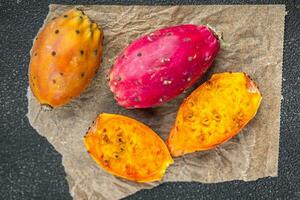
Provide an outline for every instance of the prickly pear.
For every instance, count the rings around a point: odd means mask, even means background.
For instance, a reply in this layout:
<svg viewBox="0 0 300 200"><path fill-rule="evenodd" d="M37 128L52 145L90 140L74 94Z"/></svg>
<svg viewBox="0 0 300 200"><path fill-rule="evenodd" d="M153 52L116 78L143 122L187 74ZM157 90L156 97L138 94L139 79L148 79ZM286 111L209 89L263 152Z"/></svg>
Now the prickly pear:
<svg viewBox="0 0 300 200"><path fill-rule="evenodd" d="M144 124L131 118L120 115L103 113L99 115L85 137L84 142L88 152L97 163L105 170L114 175L138 182L148 182L160 180L164 174L168 166L173 163L173 161L165 144L157 134Z"/></svg>
<svg viewBox="0 0 300 200"><path fill-rule="evenodd" d="M205 26L199 26L188 24L164 28L143 36L131 43L117 58L109 74L109 85L112 92L114 93L116 101L122 106L126 108L144 108L156 106L169 101L194 84L206 71L211 65L220 48L220 44L218 38L211 29Z"/></svg>
<svg viewBox="0 0 300 200"><path fill-rule="evenodd" d="M227 73L214 74L210 79L195 90L182 104L179 109L174 126L169 135L167 143L170 151L173 156L179 156L184 154L213 148L223 143L239 133L240 130L255 116L261 101L261 95L255 83L244 73Z"/></svg>
<svg viewBox="0 0 300 200"><path fill-rule="evenodd" d="M102 53L102 47L103 33L96 24L91 21L82 11L76 9L72 9L60 16L52 19L39 33L34 42L31 52L31 57L29 69L29 81L31 89L34 95L41 104L51 107L57 107L65 104L78 95L86 88L93 78L100 65Z"/></svg>

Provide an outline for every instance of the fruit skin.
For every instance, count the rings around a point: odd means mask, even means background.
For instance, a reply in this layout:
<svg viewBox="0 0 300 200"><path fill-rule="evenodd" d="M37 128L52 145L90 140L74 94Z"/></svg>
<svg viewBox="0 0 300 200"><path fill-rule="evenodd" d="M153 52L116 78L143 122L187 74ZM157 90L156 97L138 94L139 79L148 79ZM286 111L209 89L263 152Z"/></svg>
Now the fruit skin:
<svg viewBox="0 0 300 200"><path fill-rule="evenodd" d="M237 135L242 128L255 116L260 104L262 97L255 83L244 73L225 73L215 74L206 82L199 87L184 100L178 111L175 123L168 137L167 144L172 156L179 156L196 151L199 151L211 149Z"/></svg>
<svg viewBox="0 0 300 200"><path fill-rule="evenodd" d="M126 108L144 108L157 106L169 101L194 84L207 70L211 65L220 48L220 44L218 40L211 30L205 26L198 26L190 24L185 24L161 29L149 34L143 36L131 43L117 58L109 74L109 85L111 90L114 94L118 104Z"/></svg>
<svg viewBox="0 0 300 200"><path fill-rule="evenodd" d="M174 162L165 144L159 136L155 132L145 125L138 121L131 118L120 115L103 113L104 114L100 114L84 138L84 142L88 152L92 157L103 169L112 174L130 180L140 182L150 182L160 180L163 176L168 166Z"/></svg>
<svg viewBox="0 0 300 200"><path fill-rule="evenodd" d="M51 107L56 107L61 106L69 102L76 97L89 85L96 73L100 65L102 53L102 47L103 33L101 29L94 23L81 11L76 9L72 9L60 16L51 20L39 33L33 45L31 52L31 58L29 68L29 81L30 87L34 95L41 104Z"/></svg>

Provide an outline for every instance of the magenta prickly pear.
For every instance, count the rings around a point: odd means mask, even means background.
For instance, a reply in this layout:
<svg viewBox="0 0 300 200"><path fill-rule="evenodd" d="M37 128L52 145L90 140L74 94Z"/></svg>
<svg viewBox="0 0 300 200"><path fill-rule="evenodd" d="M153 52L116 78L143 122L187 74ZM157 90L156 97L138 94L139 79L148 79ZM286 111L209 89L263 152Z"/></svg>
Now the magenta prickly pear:
<svg viewBox="0 0 300 200"><path fill-rule="evenodd" d="M200 26L189 24L164 28L143 36L134 41L126 48L122 52L117 58L109 74L109 85L111 90L114 94L118 104L126 108L144 108L157 106L172 99L191 86L204 74L211 65L220 48L220 44L216 35L207 27L202 25Z"/></svg>

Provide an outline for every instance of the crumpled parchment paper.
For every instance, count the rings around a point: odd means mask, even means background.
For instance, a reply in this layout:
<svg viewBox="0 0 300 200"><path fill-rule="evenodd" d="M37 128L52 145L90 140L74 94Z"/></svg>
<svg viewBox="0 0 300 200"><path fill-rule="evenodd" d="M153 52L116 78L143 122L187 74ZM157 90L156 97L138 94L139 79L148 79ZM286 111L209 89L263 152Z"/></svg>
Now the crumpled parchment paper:
<svg viewBox="0 0 300 200"><path fill-rule="evenodd" d="M76 6L81 9L93 20L104 29L104 53L101 68L90 87L81 96L65 106L51 111L41 111L40 106L28 89L28 117L32 126L43 136L62 154L63 162L66 171L71 195L76 199L115 199L124 197L141 189L153 187L163 182L172 181L195 181L209 183L236 180L255 180L262 177L277 175L279 139L283 41L285 7L281 5L222 5L148 6L122 6L95 5L91 6ZM103 171L92 159L87 153L83 143L83 136L97 115L102 112L123 114L142 121L153 129L165 140L175 119L177 110L184 97L190 93L193 88L189 90L174 100L160 107L146 110L127 110L120 107L116 104L106 82L105 75L108 69L112 66L117 54L133 40L142 35L163 27L182 23L209 24L218 30L223 32L224 39L227 44L218 55L211 69L203 80L208 78L213 72L234 71L243 71L249 74L258 85L263 97L261 106L255 118L242 130L240 134L224 144L212 150L194 153L175 159L174 165L170 166L165 176L161 182L147 183L142 184L128 181L115 177ZM51 5L46 21L59 14L75 6L53 5Z"/></svg>

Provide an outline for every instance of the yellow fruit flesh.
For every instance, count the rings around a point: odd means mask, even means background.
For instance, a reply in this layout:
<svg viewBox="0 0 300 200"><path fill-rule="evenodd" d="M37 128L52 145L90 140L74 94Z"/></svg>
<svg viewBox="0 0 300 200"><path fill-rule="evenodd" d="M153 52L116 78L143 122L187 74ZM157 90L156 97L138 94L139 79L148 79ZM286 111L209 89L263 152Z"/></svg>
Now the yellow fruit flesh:
<svg viewBox="0 0 300 200"><path fill-rule="evenodd" d="M168 166L173 163L173 161L166 146L159 136L148 127L141 123L133 119L124 116L113 114L100 114L96 121L90 129L84 139L85 145L89 153L98 164L107 171L112 174L130 180L141 182L148 182L160 180L164 174Z"/></svg>
<svg viewBox="0 0 300 200"><path fill-rule="evenodd" d="M254 83L245 73L220 73L212 76L210 80L206 82L199 87L183 102L178 111L175 124L170 133L167 144L170 151L173 156L178 156L196 151L211 149L235 136L256 114L261 101L261 95Z"/></svg>

